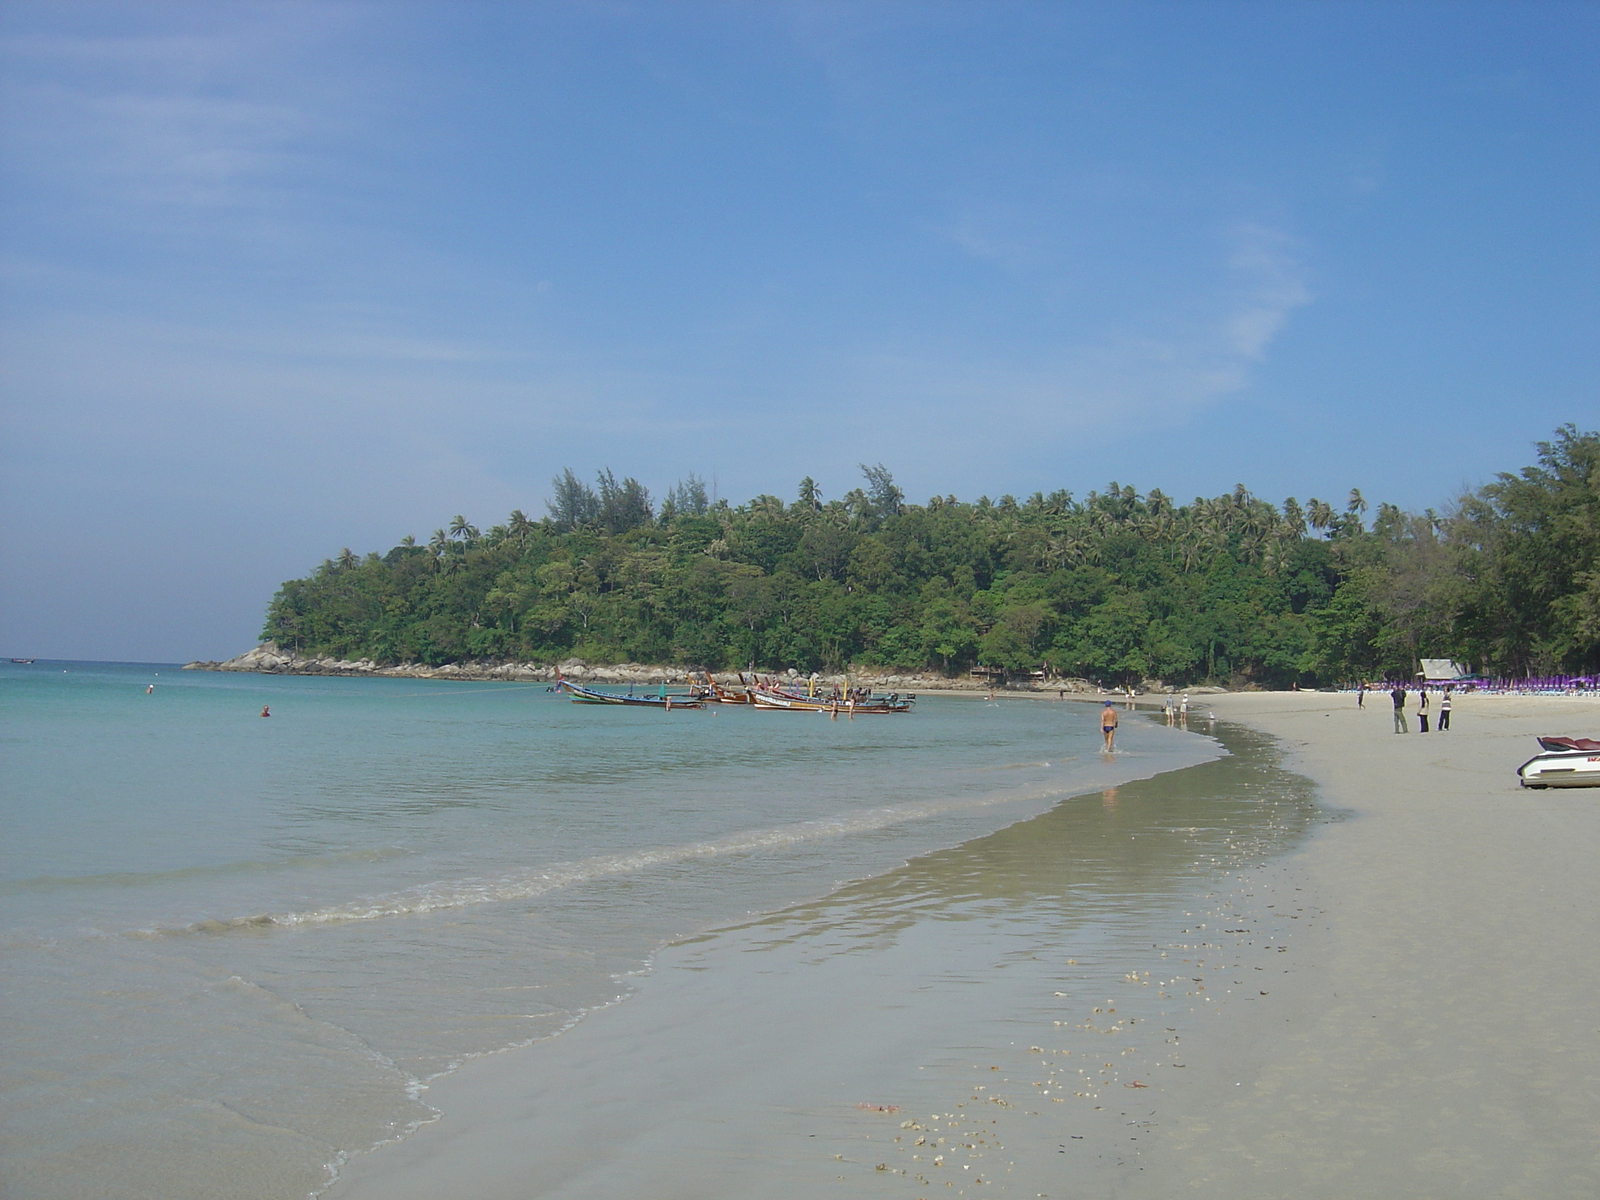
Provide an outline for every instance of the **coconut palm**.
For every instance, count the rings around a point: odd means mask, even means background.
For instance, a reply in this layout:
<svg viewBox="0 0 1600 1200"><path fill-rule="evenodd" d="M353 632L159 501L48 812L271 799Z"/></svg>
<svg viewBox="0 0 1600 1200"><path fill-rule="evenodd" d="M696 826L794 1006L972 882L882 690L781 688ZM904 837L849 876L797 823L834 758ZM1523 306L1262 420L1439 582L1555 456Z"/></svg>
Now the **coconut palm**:
<svg viewBox="0 0 1600 1200"><path fill-rule="evenodd" d="M1307 528L1305 516L1295 498L1291 496L1284 501L1282 527L1287 537L1294 538L1304 537Z"/></svg>
<svg viewBox="0 0 1600 1200"><path fill-rule="evenodd" d="M527 540L534 527L534 523L521 509L514 509L509 515L506 528L509 538L515 541L520 548L525 548Z"/></svg>

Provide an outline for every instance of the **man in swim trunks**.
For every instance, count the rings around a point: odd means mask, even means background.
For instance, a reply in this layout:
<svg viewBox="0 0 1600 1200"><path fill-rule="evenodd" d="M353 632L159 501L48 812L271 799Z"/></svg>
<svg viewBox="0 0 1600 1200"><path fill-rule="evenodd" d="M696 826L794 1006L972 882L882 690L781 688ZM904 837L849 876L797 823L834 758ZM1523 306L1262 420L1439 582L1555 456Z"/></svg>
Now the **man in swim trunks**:
<svg viewBox="0 0 1600 1200"><path fill-rule="evenodd" d="M1118 714L1111 700L1106 700L1102 710L1101 725L1104 742L1104 750L1108 753L1112 752L1115 734L1118 724Z"/></svg>

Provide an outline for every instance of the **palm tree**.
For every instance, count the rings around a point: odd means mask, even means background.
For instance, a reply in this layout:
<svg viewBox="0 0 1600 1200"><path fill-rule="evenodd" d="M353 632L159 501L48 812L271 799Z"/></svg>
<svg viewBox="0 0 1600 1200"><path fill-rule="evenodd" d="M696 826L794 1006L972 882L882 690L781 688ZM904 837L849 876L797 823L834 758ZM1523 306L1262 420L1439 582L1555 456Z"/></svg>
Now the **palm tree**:
<svg viewBox="0 0 1600 1200"><path fill-rule="evenodd" d="M1275 575L1282 564L1285 550L1285 545L1281 540L1274 538L1268 540L1263 543L1260 556L1260 565L1263 573L1269 576Z"/></svg>
<svg viewBox="0 0 1600 1200"><path fill-rule="evenodd" d="M341 551L336 561L338 567L342 570L349 570L353 569L357 566L359 561L357 557L350 548L344 547Z"/></svg>
<svg viewBox="0 0 1600 1200"><path fill-rule="evenodd" d="M527 539L532 531L534 524L528 516L519 509L514 509L509 516L507 524L508 536L517 542L519 548L525 548Z"/></svg>
<svg viewBox="0 0 1600 1200"><path fill-rule="evenodd" d="M479 530L468 522L463 515L458 514L452 518L450 529L450 537L470 542L479 538Z"/></svg>
<svg viewBox="0 0 1600 1200"><path fill-rule="evenodd" d="M1285 500L1283 507L1283 527L1287 536L1291 538L1299 538L1304 536L1306 531L1306 518L1295 498L1291 496Z"/></svg>
<svg viewBox="0 0 1600 1200"><path fill-rule="evenodd" d="M1197 566L1201 558L1203 546L1203 536L1200 525L1196 522L1190 522L1183 536L1176 543L1177 554L1184 570L1191 571Z"/></svg>
<svg viewBox="0 0 1600 1200"><path fill-rule="evenodd" d="M1319 531L1323 531L1327 529L1333 524L1334 516L1331 506L1314 497L1308 502L1307 519L1310 526Z"/></svg>

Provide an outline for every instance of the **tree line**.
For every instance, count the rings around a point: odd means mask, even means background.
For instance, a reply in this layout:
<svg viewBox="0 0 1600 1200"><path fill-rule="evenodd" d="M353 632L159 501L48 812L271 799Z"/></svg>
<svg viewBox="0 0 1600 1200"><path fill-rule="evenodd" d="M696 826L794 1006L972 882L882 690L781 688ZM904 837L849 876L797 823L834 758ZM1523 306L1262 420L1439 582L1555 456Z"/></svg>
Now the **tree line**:
<svg viewBox="0 0 1600 1200"><path fill-rule="evenodd" d="M270 603L263 636L302 654L435 664L473 659L631 661L811 671L853 665L956 673L978 665L1119 683L1154 677L1177 683L1321 684L1411 675L1420 657L1454 658L1494 675L1594 672L1600 665L1600 435L1567 425L1537 447L1537 464L1504 475L1437 512L1410 513L1383 502L1372 513L1358 490L1339 503L1261 500L1244 488L1187 503L1115 483L1077 499L1068 491L965 502L950 495L911 505L883 465L863 466L863 486L829 501L807 477L791 502L766 494L739 505L712 498L693 474L656 501L640 482L601 471L592 486L568 470L554 480L545 518L518 511L484 531L459 516L421 545L409 537L385 554L341 552L307 577L286 582Z"/></svg>

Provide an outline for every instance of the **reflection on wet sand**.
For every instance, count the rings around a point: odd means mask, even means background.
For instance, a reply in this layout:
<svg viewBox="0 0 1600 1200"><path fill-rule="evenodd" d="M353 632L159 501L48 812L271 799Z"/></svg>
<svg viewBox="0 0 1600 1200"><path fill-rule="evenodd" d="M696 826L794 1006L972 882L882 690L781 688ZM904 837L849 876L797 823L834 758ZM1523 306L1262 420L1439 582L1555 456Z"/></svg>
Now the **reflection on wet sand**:
<svg viewBox="0 0 1600 1200"><path fill-rule="evenodd" d="M1232 753L1227 758L1065 801L1049 812L956 847L920 856L899 870L842 887L825 898L752 921L747 928L774 931L772 944L834 932L872 936L924 919L965 920L1007 909L1054 929L1078 927L1111 913L1122 919L1134 913L1163 911L1176 896L1192 894L1197 880L1210 879L1217 870L1279 853L1309 827L1315 815L1309 782L1278 768L1270 740L1243 728L1225 726L1217 735Z"/></svg>
<svg viewBox="0 0 1600 1200"><path fill-rule="evenodd" d="M587 1200L626 1194L796 1200L843 1186L853 1195L913 1198L931 1193L1012 1196L1106 1194L1128 1184L1159 1122L1168 1078L1185 1073L1179 1043L1238 991L1218 972L1277 969L1283 929L1246 911L1245 878L1304 833L1315 817L1306 782L1279 770L1266 738L1225 727L1231 757L1067 800L1048 813L782 911L684 941L663 951L639 995L556 1039L469 1068L429 1093L445 1119L354 1169L329 1197L395 1200L448 1193L461 1200L525 1193Z"/></svg>

